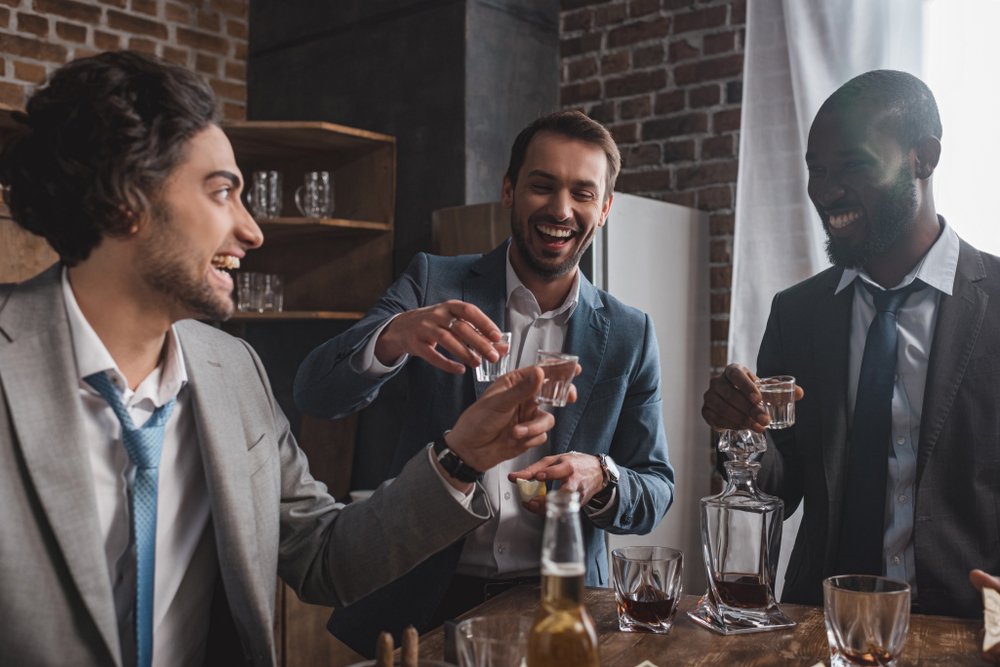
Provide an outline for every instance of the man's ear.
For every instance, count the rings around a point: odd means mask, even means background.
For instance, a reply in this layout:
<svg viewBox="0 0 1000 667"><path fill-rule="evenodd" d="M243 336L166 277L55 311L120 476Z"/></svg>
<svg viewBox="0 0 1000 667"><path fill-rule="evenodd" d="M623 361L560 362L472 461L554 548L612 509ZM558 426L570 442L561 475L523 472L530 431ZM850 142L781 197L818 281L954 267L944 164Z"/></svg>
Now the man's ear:
<svg viewBox="0 0 1000 667"><path fill-rule="evenodd" d="M508 176L504 175L502 182L502 205L509 210L513 205L513 191L514 187Z"/></svg>
<svg viewBox="0 0 1000 667"><path fill-rule="evenodd" d="M933 173L939 161L941 152L941 141L935 137L927 136L920 139L917 143L914 149L915 153L915 170L916 176L922 180L928 179Z"/></svg>
<svg viewBox="0 0 1000 667"><path fill-rule="evenodd" d="M607 194L608 195L606 199L602 205L601 217L597 227L603 227L607 220L609 214L613 199L613 192Z"/></svg>

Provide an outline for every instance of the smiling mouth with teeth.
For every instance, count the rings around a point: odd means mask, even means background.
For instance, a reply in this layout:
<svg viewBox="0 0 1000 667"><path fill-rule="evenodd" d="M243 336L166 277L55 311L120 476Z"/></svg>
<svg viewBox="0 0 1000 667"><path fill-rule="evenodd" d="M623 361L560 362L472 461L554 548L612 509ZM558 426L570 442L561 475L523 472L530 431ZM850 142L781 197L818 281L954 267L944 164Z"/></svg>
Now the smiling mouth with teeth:
<svg viewBox="0 0 1000 667"><path fill-rule="evenodd" d="M566 228L556 227L545 225L538 225L537 228L539 232L547 236L559 239L567 239L573 236L575 232Z"/></svg>
<svg viewBox="0 0 1000 667"><path fill-rule="evenodd" d="M240 268L240 260L238 257L230 255L215 255L212 259L212 266L217 269L226 270L235 270Z"/></svg>
<svg viewBox="0 0 1000 667"><path fill-rule="evenodd" d="M858 211L855 210L840 214L828 216L828 222L830 227L836 229L843 229L860 218L862 214Z"/></svg>

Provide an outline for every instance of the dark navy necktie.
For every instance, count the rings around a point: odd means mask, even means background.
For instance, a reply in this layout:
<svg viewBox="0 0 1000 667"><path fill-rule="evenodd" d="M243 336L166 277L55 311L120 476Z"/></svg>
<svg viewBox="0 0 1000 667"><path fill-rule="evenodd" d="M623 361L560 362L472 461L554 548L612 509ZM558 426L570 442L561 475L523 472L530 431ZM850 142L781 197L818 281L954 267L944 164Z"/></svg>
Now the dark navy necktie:
<svg viewBox="0 0 1000 667"><path fill-rule="evenodd" d="M926 285L916 279L910 285L896 290L881 290L865 282L860 283L872 294L876 312L868 330L858 381L852 428L850 433L836 574L882 574L885 504L892 423L892 402L897 363L897 312L909 295Z"/></svg>
<svg viewBox="0 0 1000 667"><path fill-rule="evenodd" d="M109 404L121 424L123 445L136 470L131 496L131 512L132 532L136 561L135 624L137 659L137 667L149 667L152 661L153 643L153 628L152 624L154 596L157 511L158 469L162 450L165 425L175 405L173 399L158 408L141 428L136 428L121 399L119 392L105 373L101 372L84 378Z"/></svg>

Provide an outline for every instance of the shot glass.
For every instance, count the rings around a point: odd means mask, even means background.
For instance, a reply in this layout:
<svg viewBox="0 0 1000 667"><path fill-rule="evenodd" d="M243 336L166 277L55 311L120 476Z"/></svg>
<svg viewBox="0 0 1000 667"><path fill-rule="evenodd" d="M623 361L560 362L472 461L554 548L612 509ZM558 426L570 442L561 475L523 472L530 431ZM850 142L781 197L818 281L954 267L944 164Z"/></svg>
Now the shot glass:
<svg viewBox="0 0 1000 667"><path fill-rule="evenodd" d="M252 272L242 271L235 274L236 282L236 310L243 312L257 311L257 307L253 300L254 296L253 283L255 274Z"/></svg>
<svg viewBox="0 0 1000 667"><path fill-rule="evenodd" d="M904 582L874 575L839 575L823 580L824 602L824 618L830 650L831 667L849 667L853 665L897 665L905 644L910 618L910 586Z"/></svg>
<svg viewBox="0 0 1000 667"><path fill-rule="evenodd" d="M578 356L546 351L538 351L536 358L536 364L543 370L544 380L540 390L536 397L536 401L540 404L556 407L564 407L568 401L569 391L575 374Z"/></svg>
<svg viewBox="0 0 1000 667"><path fill-rule="evenodd" d="M259 274L260 286L260 309L262 312L271 311L275 311L279 312L283 310L283 280L280 274Z"/></svg>
<svg viewBox="0 0 1000 667"><path fill-rule="evenodd" d="M629 546L612 550L612 576L615 592L620 630L627 632L644 632L667 634L671 629L682 590L683 555L681 551L672 548L656 546Z"/></svg>
<svg viewBox="0 0 1000 667"><path fill-rule="evenodd" d="M531 617L511 615L498 615L486 617L473 617L459 622L456 628L456 643L459 667L521 667L527 659L527 650L528 638L533 622Z"/></svg>
<svg viewBox="0 0 1000 667"><path fill-rule="evenodd" d="M777 430L791 427L795 422L795 403L794 396L796 379L792 376L780 375L771 377L760 378L757 383L758 388L762 396L762 402L770 419L769 429Z"/></svg>
<svg viewBox="0 0 1000 667"><path fill-rule="evenodd" d="M484 358L481 361L480 366L475 369L476 381L481 382L492 382L494 381L509 370L510 357L511 332L502 332L500 340L492 343L494 348L500 356L497 362L491 362Z"/></svg>

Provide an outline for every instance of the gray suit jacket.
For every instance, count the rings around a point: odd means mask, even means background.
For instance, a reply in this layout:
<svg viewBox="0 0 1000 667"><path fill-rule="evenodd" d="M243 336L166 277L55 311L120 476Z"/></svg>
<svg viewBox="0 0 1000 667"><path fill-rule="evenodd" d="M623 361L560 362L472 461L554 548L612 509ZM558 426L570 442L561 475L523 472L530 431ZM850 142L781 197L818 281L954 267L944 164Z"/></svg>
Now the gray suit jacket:
<svg viewBox="0 0 1000 667"><path fill-rule="evenodd" d="M556 424L550 435L550 452L609 453L621 468L617 511L583 523L589 585L608 585L607 558L603 531L624 534L647 534L665 514L672 501L674 480L663 427L658 350L650 317L591 285L581 274L579 301L568 328L563 351L578 355L583 371L574 382L579 396L576 403L556 411ZM295 384L295 402L305 413L332 418L355 412L372 402L388 377L373 379L358 374L350 367L349 358L367 343L372 333L394 314L456 298L474 304L503 329L505 319L507 242L487 254L447 257L418 254L407 269L360 323L313 351L301 365ZM473 402L487 385L475 382L472 371L456 376L442 372L416 357L406 362L409 399L404 409L402 435L389 473L394 473L413 452L448 429L462 410ZM434 594L443 595L458 559L458 549L452 549L450 563L442 556L432 559L441 566L430 572L430 561L419 574L425 587L412 595L420 598L424 611L434 608ZM403 597L399 583L394 585L395 599ZM341 610L334 614L334 624L347 615ZM419 624L419 614L407 620ZM405 579L416 579L417 571Z"/></svg>
<svg viewBox="0 0 1000 667"><path fill-rule="evenodd" d="M968 570L977 567L1000 573L1000 293L1000 258L985 254L962 241L953 295L941 297L928 369L918 447L913 536L920 612L974 617L983 613L980 598L968 582ZM758 375L792 374L807 393L797 405L796 426L771 433L775 446L765 454L760 479L763 488L784 498L788 515L804 500L804 516L786 572L784 601L822 605L821 579L833 574L843 499L851 481L844 478L849 434L847 419L847 365L852 289L833 294L843 270L833 267L775 296L758 359Z"/></svg>
<svg viewBox="0 0 1000 667"><path fill-rule="evenodd" d="M462 509L443 487L426 456L416 456L393 483L382 488L370 501L343 508L309 474L307 463L274 399L260 361L246 343L198 322L183 321L176 327L189 375L188 385L210 497L212 520L224 595L240 646L229 646L229 657L242 653L250 665L274 665L273 625L276 572L306 601L331 605L347 604L398 576L476 527L490 515L483 498L475 497L472 512ZM0 533L0 664L121 664L122 659L106 558L101 544L90 466L79 429L84 416L57 266L20 286L0 285Z"/></svg>

